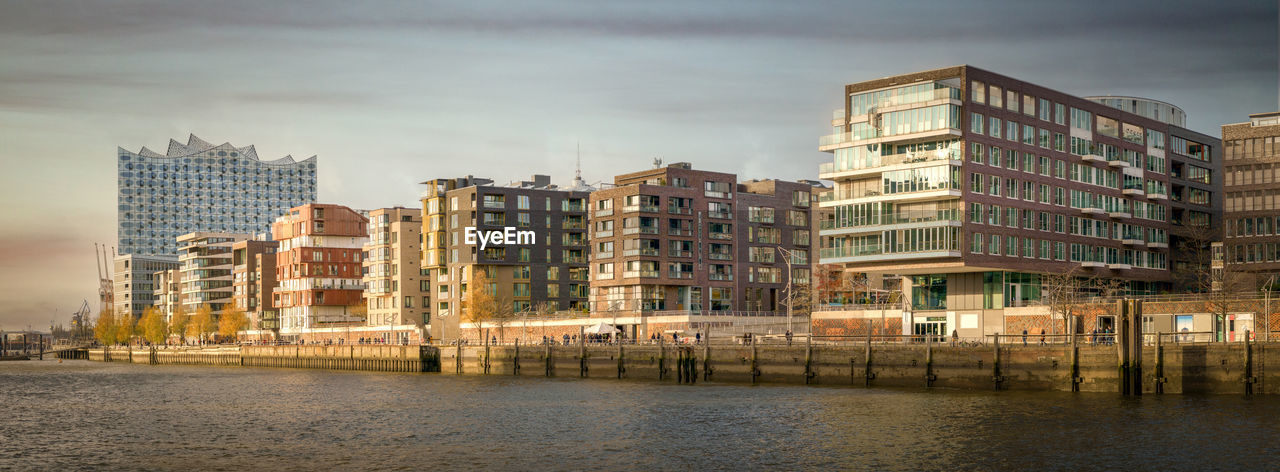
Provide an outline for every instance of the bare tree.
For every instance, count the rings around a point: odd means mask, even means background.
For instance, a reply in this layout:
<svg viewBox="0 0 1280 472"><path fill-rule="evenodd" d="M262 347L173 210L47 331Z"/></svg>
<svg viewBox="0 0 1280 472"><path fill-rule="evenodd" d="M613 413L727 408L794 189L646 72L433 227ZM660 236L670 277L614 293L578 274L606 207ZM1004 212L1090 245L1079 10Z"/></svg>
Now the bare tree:
<svg viewBox="0 0 1280 472"><path fill-rule="evenodd" d="M1071 326L1070 322L1074 309L1082 302L1084 289L1086 281L1080 266L1076 265L1064 271L1048 273L1042 276L1042 300L1049 309L1051 319L1057 318L1061 320L1063 333L1069 333Z"/></svg>

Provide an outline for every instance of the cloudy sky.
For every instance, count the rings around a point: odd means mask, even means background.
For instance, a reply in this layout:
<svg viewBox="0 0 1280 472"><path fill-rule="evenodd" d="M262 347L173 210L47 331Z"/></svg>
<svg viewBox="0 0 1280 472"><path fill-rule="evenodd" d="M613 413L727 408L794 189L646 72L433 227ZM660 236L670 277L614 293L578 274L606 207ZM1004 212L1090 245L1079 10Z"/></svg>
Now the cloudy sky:
<svg viewBox="0 0 1280 472"><path fill-rule="evenodd" d="M115 244L115 147L166 149L168 140L194 134L210 142L255 145L263 158L319 155L319 199L361 208L415 204L419 180L473 174L506 181L546 172L562 183L573 177L575 146L580 142L584 177L592 182L648 166L654 156L748 177L813 178L825 155L815 150L845 83L966 63L1074 94L1138 95L1173 102L1189 112L1189 127L1218 136L1220 125L1277 108L1277 6L1271 1L1093 1L661 2L305 2L57 2L0 0L0 191L4 225L0 227L0 329L63 321L86 298L97 309L93 241Z"/></svg>

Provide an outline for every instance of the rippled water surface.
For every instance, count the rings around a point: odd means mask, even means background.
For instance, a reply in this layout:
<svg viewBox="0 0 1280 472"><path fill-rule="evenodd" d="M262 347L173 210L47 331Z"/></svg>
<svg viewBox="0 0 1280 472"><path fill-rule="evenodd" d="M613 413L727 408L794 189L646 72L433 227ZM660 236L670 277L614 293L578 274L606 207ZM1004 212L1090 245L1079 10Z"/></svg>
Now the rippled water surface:
<svg viewBox="0 0 1280 472"><path fill-rule="evenodd" d="M0 362L0 469L70 470L167 469L207 470L424 469L431 468L507 470L804 470L1049 470L1112 469L1151 470L1276 470L1280 465L1280 398L1152 396L1128 400L1105 394L928 391L786 386L680 385L625 381L371 373L230 367L151 366L80 361Z"/></svg>

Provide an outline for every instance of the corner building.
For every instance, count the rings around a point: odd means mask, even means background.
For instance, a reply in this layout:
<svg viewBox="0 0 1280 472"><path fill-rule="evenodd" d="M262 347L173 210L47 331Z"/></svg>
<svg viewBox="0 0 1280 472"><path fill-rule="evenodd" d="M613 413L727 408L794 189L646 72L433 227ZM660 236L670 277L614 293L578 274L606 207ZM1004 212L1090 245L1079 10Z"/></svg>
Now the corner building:
<svg viewBox="0 0 1280 472"><path fill-rule="evenodd" d="M429 279L420 268L421 254L420 250L422 225L421 210L400 207L378 209L370 211L369 239L363 248L363 277L367 307L367 326L374 327L389 326L398 342L425 339L425 326L429 323L430 295Z"/></svg>
<svg viewBox="0 0 1280 472"><path fill-rule="evenodd" d="M1254 284L1263 284L1280 272L1280 112L1252 114L1248 122L1222 125L1225 166L1225 231L1224 246L1226 263L1230 270L1252 274Z"/></svg>
<svg viewBox="0 0 1280 472"><path fill-rule="evenodd" d="M1221 181L1220 140L1170 123L969 66L959 66L848 84L832 120L833 134L820 138L819 149L833 154L833 161L820 167L820 179L835 181L835 189L819 204L833 212L820 226L824 242L820 260L901 284L909 302L902 321L903 332L978 335L1002 330L998 310L1039 301L1043 274L1076 271L1079 275L1123 279L1131 293L1153 293L1174 289L1171 250L1186 227L1220 227Z"/></svg>
<svg viewBox="0 0 1280 472"><path fill-rule="evenodd" d="M345 206L329 204L306 204L292 209L272 225L273 238L280 243L276 255L276 286L273 293L273 304L278 310L280 336L303 335L316 328L361 324L365 321L361 262L362 246L368 239L368 218Z"/></svg>
<svg viewBox="0 0 1280 472"><path fill-rule="evenodd" d="M779 311L780 297L784 297L788 270L784 252L792 255L790 274L795 283L808 283L811 275L810 252L810 207L813 185L773 180L738 182L735 174L695 170L687 163L676 163L663 167L615 176L614 187L591 192L592 302L593 312L712 311Z"/></svg>

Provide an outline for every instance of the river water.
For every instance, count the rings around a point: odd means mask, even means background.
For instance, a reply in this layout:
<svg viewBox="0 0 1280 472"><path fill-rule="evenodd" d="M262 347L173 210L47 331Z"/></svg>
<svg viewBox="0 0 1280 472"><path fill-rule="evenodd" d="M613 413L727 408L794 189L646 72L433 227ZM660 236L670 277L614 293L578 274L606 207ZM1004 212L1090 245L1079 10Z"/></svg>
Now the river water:
<svg viewBox="0 0 1280 472"><path fill-rule="evenodd" d="M314 470L318 469L569 470L594 469L627 470L1088 470L1122 468L1141 470L1255 470L1280 468L1280 398L1229 396L1148 396L1131 400L1108 394L943 391L699 384L694 386L626 381L374 373L232 367L162 366L48 360L0 363L0 469L37 470Z"/></svg>

